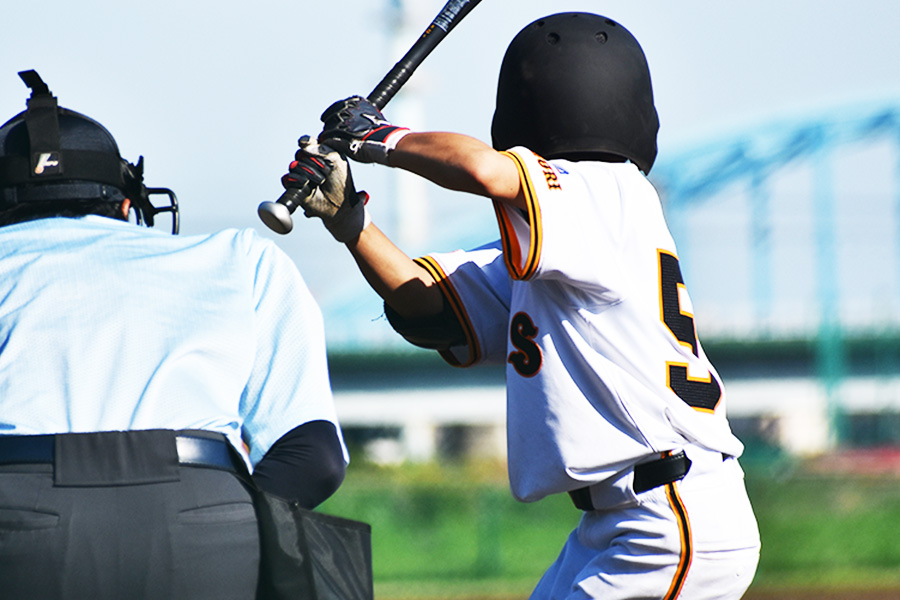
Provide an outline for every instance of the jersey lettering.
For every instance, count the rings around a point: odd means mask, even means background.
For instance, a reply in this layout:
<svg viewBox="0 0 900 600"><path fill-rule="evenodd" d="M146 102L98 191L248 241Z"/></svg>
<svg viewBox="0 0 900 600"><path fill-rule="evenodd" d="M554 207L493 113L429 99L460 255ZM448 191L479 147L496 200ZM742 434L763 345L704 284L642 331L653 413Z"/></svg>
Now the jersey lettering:
<svg viewBox="0 0 900 600"><path fill-rule="evenodd" d="M532 377L538 373L542 365L542 354L540 348L534 340L538 334L538 330L529 315L521 311L511 318L510 337L511 343L517 350L510 353L508 361L522 377Z"/></svg>
<svg viewBox="0 0 900 600"><path fill-rule="evenodd" d="M544 159L539 159L537 163L541 166L549 189L561 189L556 172L552 166Z"/></svg>
<svg viewBox="0 0 900 600"><path fill-rule="evenodd" d="M659 266L661 319L680 344L691 349L692 354L699 357L699 347L693 315L683 310L681 299L682 293L686 290L677 257L660 249L659 254ZM676 395L689 405L698 410L713 412L721 398L721 386L708 370L702 378L689 375L689 367L688 363L668 362L667 367L667 385Z"/></svg>

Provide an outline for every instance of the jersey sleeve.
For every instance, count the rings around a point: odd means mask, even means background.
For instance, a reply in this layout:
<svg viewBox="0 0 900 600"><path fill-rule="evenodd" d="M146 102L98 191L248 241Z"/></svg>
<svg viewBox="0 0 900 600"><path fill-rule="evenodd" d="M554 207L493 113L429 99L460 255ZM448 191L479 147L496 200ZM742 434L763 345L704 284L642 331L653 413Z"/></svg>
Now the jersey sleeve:
<svg viewBox="0 0 900 600"><path fill-rule="evenodd" d="M620 182L599 163L591 163L591 168L567 161L548 161L525 148L517 147L504 153L516 163L527 206L524 211L496 201L494 205L506 264L510 277L515 280L550 279L573 283L597 301L609 303L619 299L623 271L621 239L623 231Z"/></svg>
<svg viewBox="0 0 900 600"><path fill-rule="evenodd" d="M249 254L253 268L252 308L256 343L254 365L241 397L240 413L243 418L243 436L249 448L251 463L255 465L281 436L298 426L312 421L321 420L333 423L340 434L327 367L324 326L322 314L294 263L272 242L254 236L250 239ZM345 461L349 458L343 448Z"/></svg>
<svg viewBox="0 0 900 600"><path fill-rule="evenodd" d="M462 327L464 342L439 351L441 355L452 366L467 367L475 364L505 362L510 299L510 282L498 242L470 251L458 251L440 254L432 254L416 259L417 263L430 272Z"/></svg>

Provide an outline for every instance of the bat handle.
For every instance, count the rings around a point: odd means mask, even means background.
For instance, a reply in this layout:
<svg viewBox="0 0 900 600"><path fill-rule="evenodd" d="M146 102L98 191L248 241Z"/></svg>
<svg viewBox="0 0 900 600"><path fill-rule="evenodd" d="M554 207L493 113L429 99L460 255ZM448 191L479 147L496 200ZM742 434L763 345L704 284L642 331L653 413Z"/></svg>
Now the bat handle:
<svg viewBox="0 0 900 600"><path fill-rule="evenodd" d="M376 87L366 98L377 108L381 111L385 106L408 80L415 69L406 62L402 61L397 63Z"/></svg>
<svg viewBox="0 0 900 600"><path fill-rule="evenodd" d="M311 182L307 181L299 188L291 188L285 191L276 202L264 202L259 205L258 210L259 217L270 230L283 235L289 233L293 227L292 213L298 208L303 200L312 194L315 188Z"/></svg>

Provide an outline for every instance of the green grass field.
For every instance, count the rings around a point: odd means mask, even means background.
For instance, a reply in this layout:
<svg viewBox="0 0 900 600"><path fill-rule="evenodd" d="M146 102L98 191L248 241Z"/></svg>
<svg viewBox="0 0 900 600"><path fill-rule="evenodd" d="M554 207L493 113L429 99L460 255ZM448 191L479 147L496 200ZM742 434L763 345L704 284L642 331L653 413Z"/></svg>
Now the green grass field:
<svg viewBox="0 0 900 600"><path fill-rule="evenodd" d="M376 599L444 600L508 599L526 597L545 568L553 561L579 515L564 495L529 504L516 503L508 492L503 465L487 464L409 466L386 469L354 462L342 489L319 510L372 524ZM747 484L761 530L763 548L759 569L748 598L826 598L828 591L848 590L846 597L863 598L865 590L889 590L884 597L900 597L900 479L886 475L817 474L785 459L746 460Z"/></svg>

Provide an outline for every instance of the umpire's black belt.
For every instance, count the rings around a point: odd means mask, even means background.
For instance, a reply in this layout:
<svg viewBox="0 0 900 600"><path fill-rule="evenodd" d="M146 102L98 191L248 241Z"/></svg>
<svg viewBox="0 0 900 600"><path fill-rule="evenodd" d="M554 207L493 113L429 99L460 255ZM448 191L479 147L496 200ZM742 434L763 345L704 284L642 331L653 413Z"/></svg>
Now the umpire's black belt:
<svg viewBox="0 0 900 600"><path fill-rule="evenodd" d="M143 430L139 431L36 435L0 435L0 465L21 464L50 464L56 466L67 462L67 453L74 457L94 455L92 459L104 462L114 462L116 457L128 457L137 453L151 458L142 460L159 460L175 466L179 465L212 468L238 472L237 456L223 435L206 432L190 432L166 430Z"/></svg>
<svg viewBox="0 0 900 600"><path fill-rule="evenodd" d="M682 450L674 454L667 454L661 458L635 465L633 482L632 486L635 493L640 493L683 479L687 474L691 466L691 461ZM590 487L585 487L568 492L577 509L588 511L595 510L591 500Z"/></svg>

